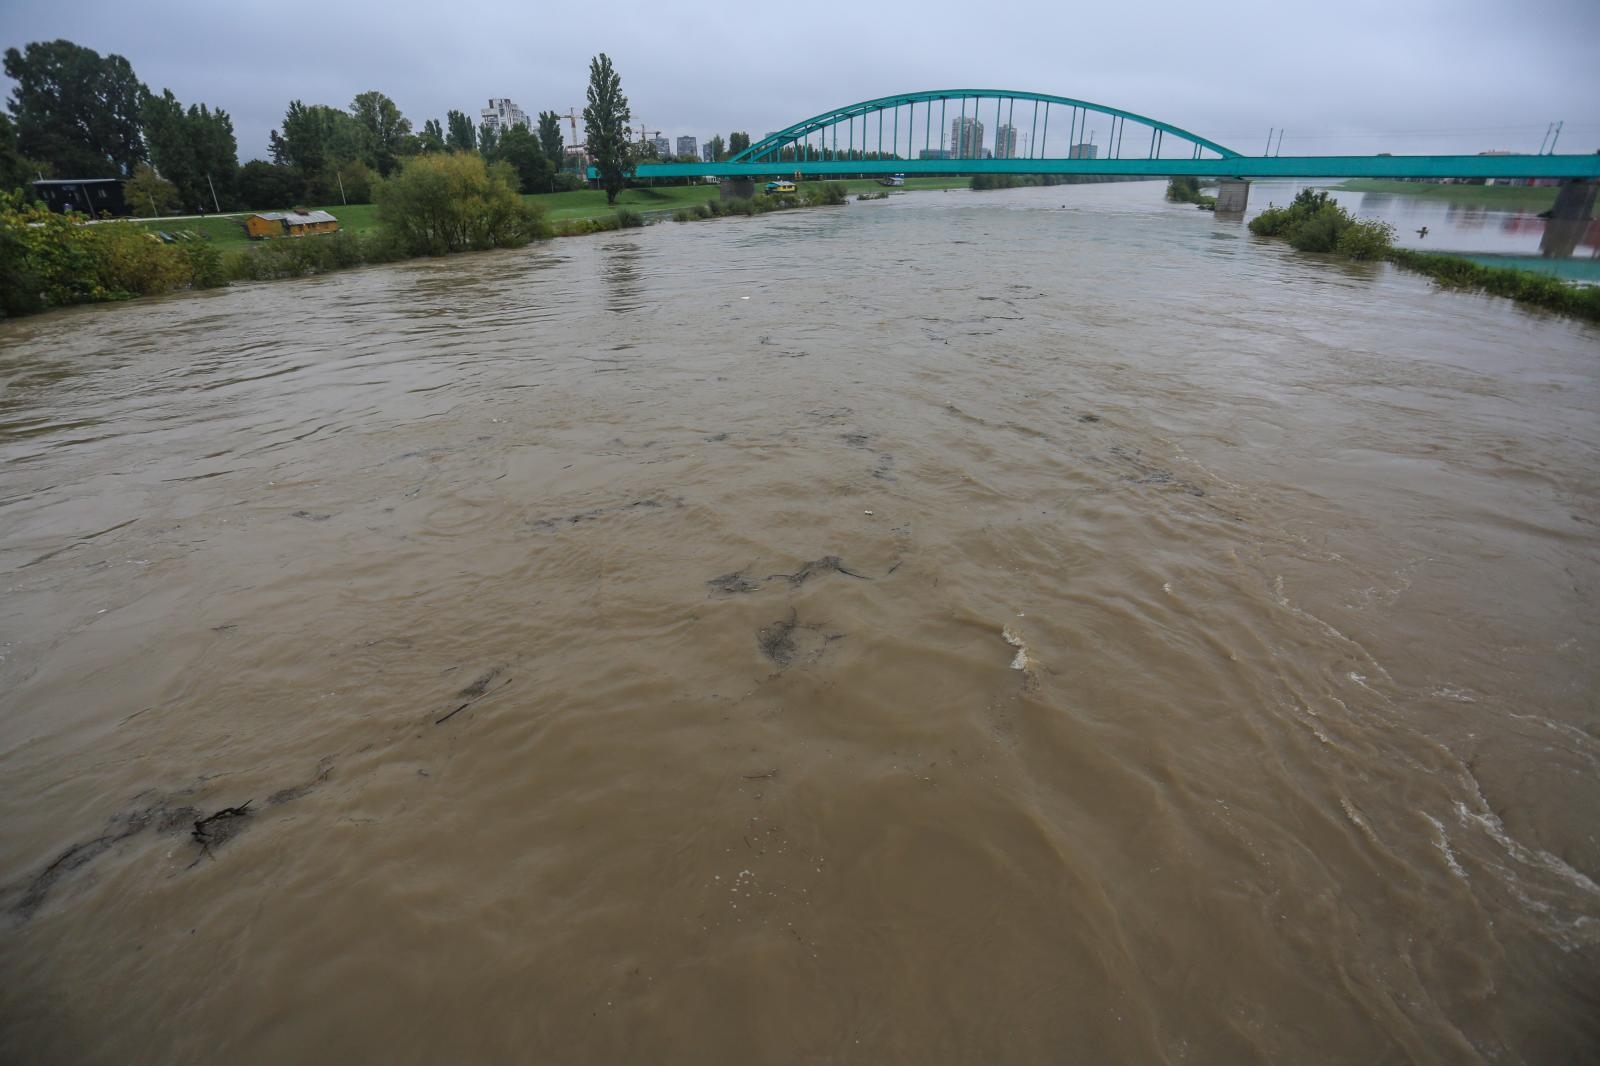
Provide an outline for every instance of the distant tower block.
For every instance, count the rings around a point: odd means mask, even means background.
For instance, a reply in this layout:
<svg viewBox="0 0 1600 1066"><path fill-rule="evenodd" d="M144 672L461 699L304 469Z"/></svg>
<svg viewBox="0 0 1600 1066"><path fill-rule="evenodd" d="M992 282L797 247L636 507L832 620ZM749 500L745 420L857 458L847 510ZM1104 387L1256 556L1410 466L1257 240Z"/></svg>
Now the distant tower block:
<svg viewBox="0 0 1600 1066"><path fill-rule="evenodd" d="M1237 178L1224 178L1219 185L1216 198L1216 213L1236 218L1241 217L1248 206L1249 181Z"/></svg>

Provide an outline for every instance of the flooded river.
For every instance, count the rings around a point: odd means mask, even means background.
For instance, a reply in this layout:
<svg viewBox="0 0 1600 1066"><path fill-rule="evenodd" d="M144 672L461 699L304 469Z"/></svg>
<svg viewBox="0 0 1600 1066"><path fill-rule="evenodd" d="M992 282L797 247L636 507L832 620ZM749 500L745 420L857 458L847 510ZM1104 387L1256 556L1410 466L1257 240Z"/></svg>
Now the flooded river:
<svg viewBox="0 0 1600 1066"><path fill-rule="evenodd" d="M0 1060L21 1063L535 1062L540 1063L1578 1063L1600 1056L1600 466L1600 331L1376 266L1330 266L1134 185L916 194L840 208L615 233L502 252L69 312L0 325Z"/></svg>

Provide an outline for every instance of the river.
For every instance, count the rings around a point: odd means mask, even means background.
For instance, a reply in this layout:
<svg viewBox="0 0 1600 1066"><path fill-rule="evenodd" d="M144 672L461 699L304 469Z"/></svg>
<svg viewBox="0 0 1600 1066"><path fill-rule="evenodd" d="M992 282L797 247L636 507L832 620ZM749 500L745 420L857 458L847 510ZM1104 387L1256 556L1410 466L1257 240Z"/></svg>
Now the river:
<svg viewBox="0 0 1600 1066"><path fill-rule="evenodd" d="M881 202L605 234L537 246L0 322L0 1060L33 1063L533 1062L546 1063L1578 1063L1600 1056L1600 465L1600 330L1376 265L1319 262L1134 184L901 195Z"/></svg>

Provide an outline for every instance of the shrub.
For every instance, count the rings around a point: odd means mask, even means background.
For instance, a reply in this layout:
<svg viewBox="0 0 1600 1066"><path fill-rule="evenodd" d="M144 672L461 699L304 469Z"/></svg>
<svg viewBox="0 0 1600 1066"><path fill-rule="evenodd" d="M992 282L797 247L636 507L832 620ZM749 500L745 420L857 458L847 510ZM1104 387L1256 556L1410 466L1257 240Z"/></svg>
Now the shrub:
<svg viewBox="0 0 1600 1066"><path fill-rule="evenodd" d="M580 175L570 172L561 172L554 176L552 184L554 192L565 192L576 191L587 187L587 183Z"/></svg>
<svg viewBox="0 0 1600 1066"><path fill-rule="evenodd" d="M190 285L194 288L211 288L227 286L228 281L222 255L213 245L206 241L191 241L181 245L181 253L185 260Z"/></svg>
<svg viewBox="0 0 1600 1066"><path fill-rule="evenodd" d="M514 246L550 234L539 208L525 203L518 193L518 179L507 163L487 167L479 155L463 153L422 155L408 159L397 174L381 182L375 192L383 232L401 248L412 255L438 255L467 250Z"/></svg>
<svg viewBox="0 0 1600 1066"><path fill-rule="evenodd" d="M1391 224L1373 220L1353 220L1339 236L1335 251L1340 255L1357 260L1381 259L1391 249L1395 231Z"/></svg>
<svg viewBox="0 0 1600 1066"><path fill-rule="evenodd" d="M643 215L626 207L621 207L616 212L617 228L641 228L647 223Z"/></svg>
<svg viewBox="0 0 1600 1066"><path fill-rule="evenodd" d="M334 234L278 239L261 243L228 256L222 268L226 277L244 280L261 280L297 277L323 273L369 263L383 262L404 257L404 253L381 237L362 238L352 234L340 232Z"/></svg>
<svg viewBox="0 0 1600 1066"><path fill-rule="evenodd" d="M846 187L840 182L823 182L821 183L809 183L803 186L801 190L805 203L811 206L831 206L845 204L848 200Z"/></svg>
<svg viewBox="0 0 1600 1066"><path fill-rule="evenodd" d="M1290 245L1300 252L1329 253L1334 251L1342 233L1352 222L1347 213L1337 205L1329 203L1298 221L1291 223L1285 235Z"/></svg>
<svg viewBox="0 0 1600 1066"><path fill-rule="evenodd" d="M1198 178L1190 176L1181 176L1170 178L1165 196L1169 202L1185 203L1199 203L1201 195Z"/></svg>

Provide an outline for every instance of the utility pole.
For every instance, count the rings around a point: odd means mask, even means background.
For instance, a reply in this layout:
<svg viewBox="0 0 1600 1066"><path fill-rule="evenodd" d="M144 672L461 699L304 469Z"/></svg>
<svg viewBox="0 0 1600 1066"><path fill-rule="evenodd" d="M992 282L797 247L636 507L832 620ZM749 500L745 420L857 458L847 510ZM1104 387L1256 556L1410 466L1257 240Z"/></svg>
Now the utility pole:
<svg viewBox="0 0 1600 1066"><path fill-rule="evenodd" d="M212 184L211 176L208 171L207 178L209 187L213 197L214 208L216 213L220 214L220 207L213 183Z"/></svg>
<svg viewBox="0 0 1600 1066"><path fill-rule="evenodd" d="M341 195L341 201L344 206L348 206L348 202L346 196L344 188L342 184L342 173L336 169L336 179L337 179Z"/></svg>

